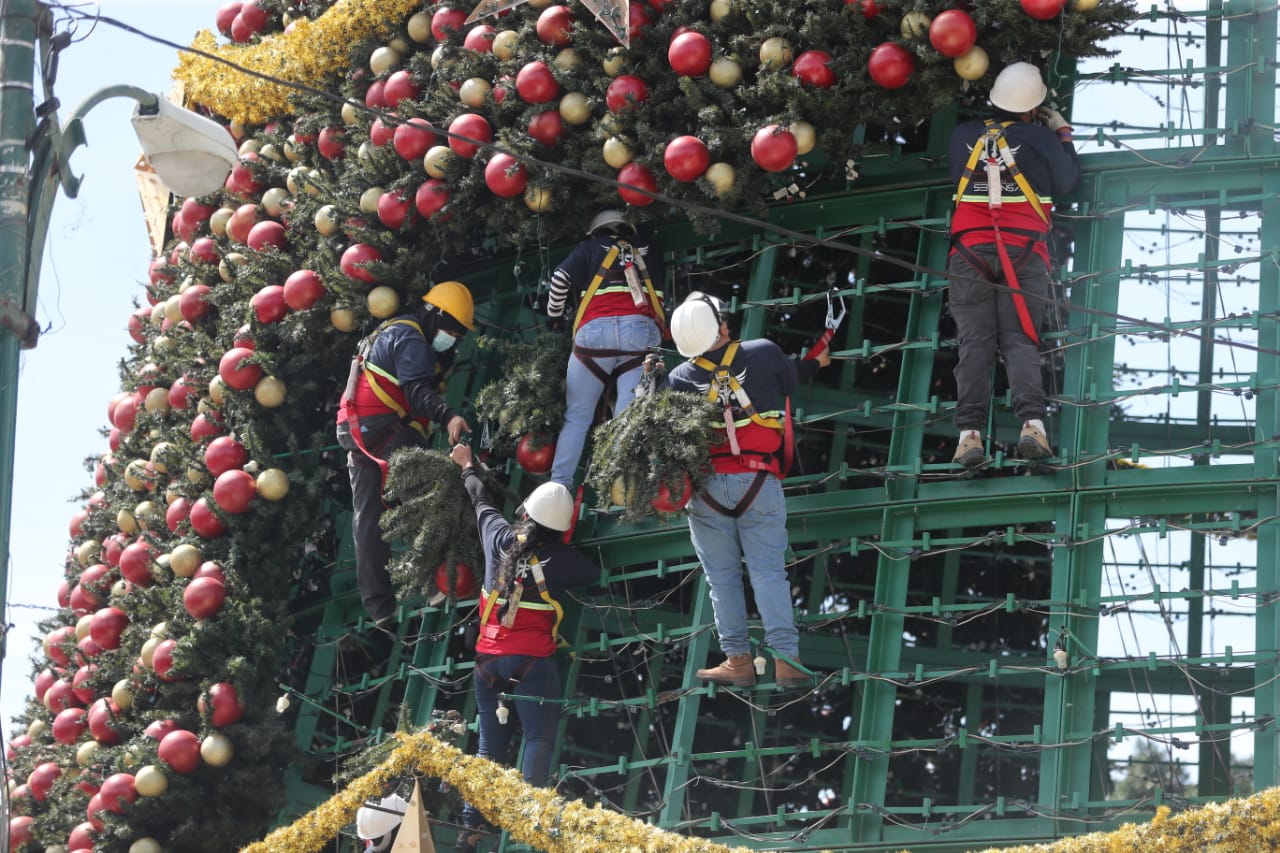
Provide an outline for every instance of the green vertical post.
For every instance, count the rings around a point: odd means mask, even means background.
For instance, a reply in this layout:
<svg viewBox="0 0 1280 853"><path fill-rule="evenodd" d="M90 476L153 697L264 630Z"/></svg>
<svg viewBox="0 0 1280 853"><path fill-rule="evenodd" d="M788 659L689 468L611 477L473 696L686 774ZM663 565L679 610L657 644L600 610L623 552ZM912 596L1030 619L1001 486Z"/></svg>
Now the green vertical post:
<svg viewBox="0 0 1280 853"><path fill-rule="evenodd" d="M6 2L0 24L0 152L0 315L4 320L0 334L0 624L7 624L5 593L8 584L20 345L30 321L26 303L26 282L29 259L29 154L27 140L33 131L34 115L33 85L37 23L44 10L36 0L12 0ZM4 640L0 637L0 660L5 654Z"/></svg>

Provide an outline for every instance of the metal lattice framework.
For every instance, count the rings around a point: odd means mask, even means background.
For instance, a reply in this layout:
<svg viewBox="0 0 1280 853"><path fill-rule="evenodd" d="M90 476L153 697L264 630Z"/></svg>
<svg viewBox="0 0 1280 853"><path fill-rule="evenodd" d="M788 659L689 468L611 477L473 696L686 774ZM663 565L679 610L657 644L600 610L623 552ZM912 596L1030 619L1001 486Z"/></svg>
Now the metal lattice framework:
<svg viewBox="0 0 1280 853"><path fill-rule="evenodd" d="M1049 429L1060 456L1034 469L1002 452L1017 434L999 370L991 422L993 464L973 477L952 466L955 344L944 293L950 189L940 158L954 115L874 149L845 188L814 187L769 210L770 223L827 241L817 245L731 225L710 240L675 225L662 232L677 295L698 288L731 296L742 337L769 336L793 353L819 328L831 287L851 304L835 347L838 362L796 397L803 471L787 480L794 594L805 662L822 676L814 692L728 691L696 682L692 671L716 656L709 597L682 523L623 525L610 512L586 512L575 541L599 559L608 583L572 610L559 755L561 789L674 829L769 849L954 850L1051 839L1149 817L1157 806L1213 801L1280 783L1275 716L1280 668L1277 387L1280 382L1280 163L1276 143L1276 11L1246 2L1213 3L1201 12L1154 9L1120 42L1118 60L1062 69L1057 95L1075 123L1085 173L1075 199L1057 217L1060 302L1043 361L1055 408ZM417 726L442 707L470 713L470 657L459 626L475 601L410 606L390 666L375 676L347 659L352 637L365 627L344 551L325 602L299 614L299 631L316 639L297 717L297 744L323 757L348 752L397 720ZM509 328L535 326L539 281L556 257L511 261L487 272L490 301L479 312ZM500 368L478 359L466 387L452 386L460 404ZM299 810L312 791L299 778L292 789Z"/></svg>

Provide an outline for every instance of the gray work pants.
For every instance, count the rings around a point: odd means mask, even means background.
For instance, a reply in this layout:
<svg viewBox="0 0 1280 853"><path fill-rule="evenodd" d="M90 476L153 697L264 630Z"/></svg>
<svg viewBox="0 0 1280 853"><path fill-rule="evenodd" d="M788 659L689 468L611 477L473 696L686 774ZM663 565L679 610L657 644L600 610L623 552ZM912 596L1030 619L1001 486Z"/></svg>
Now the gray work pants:
<svg viewBox="0 0 1280 853"><path fill-rule="evenodd" d="M1044 418L1045 399L1038 346L1025 334L1019 320L1012 293L1007 288L996 247L993 243L968 247L989 269L981 271L959 253L953 253L948 261L949 295L950 310L957 326L959 361L954 371L958 400L953 421L960 430L985 430L992 392L992 372L998 347L1004 359L1014 409L1020 421ZM1049 271L1040 257L1033 256L1026 259L1016 274L1034 327L1038 330L1047 305ZM1015 256L1022 250L1008 247Z"/></svg>

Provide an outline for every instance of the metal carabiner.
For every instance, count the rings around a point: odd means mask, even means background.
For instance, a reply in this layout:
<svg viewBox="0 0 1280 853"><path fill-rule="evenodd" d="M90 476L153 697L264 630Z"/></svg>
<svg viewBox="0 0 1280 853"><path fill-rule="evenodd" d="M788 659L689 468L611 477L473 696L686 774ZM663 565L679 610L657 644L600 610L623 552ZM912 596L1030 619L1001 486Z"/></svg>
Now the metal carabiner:
<svg viewBox="0 0 1280 853"><path fill-rule="evenodd" d="M827 306L827 312L825 322L825 328L833 331L839 328L847 313L845 301L838 288L834 287L826 292ZM839 314L835 314L835 307L838 303L839 307Z"/></svg>

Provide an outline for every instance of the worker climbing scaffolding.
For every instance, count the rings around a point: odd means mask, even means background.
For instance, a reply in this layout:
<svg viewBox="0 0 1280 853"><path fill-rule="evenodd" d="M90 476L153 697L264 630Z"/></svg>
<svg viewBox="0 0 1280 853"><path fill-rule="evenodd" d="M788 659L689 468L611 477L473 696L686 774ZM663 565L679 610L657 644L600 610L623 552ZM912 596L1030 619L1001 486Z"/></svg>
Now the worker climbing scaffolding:
<svg viewBox="0 0 1280 853"><path fill-rule="evenodd" d="M1025 459L1041 459L1053 455L1044 426L1045 398L1040 368L1038 328L1049 299L1049 256L1047 242L1053 199L1073 189L1079 174L1071 127L1056 110L1041 105L1048 92L1036 66L1021 61L1005 68L998 76L989 96L996 113L991 117L961 123L951 132L949 151L956 206L952 222L952 246L948 267L950 309L957 326L959 361L955 369L958 399L954 420L961 433L953 461L972 469L987 461L983 438L992 391L991 375L997 348L1003 354L1016 413L1022 425L1017 451Z"/></svg>

